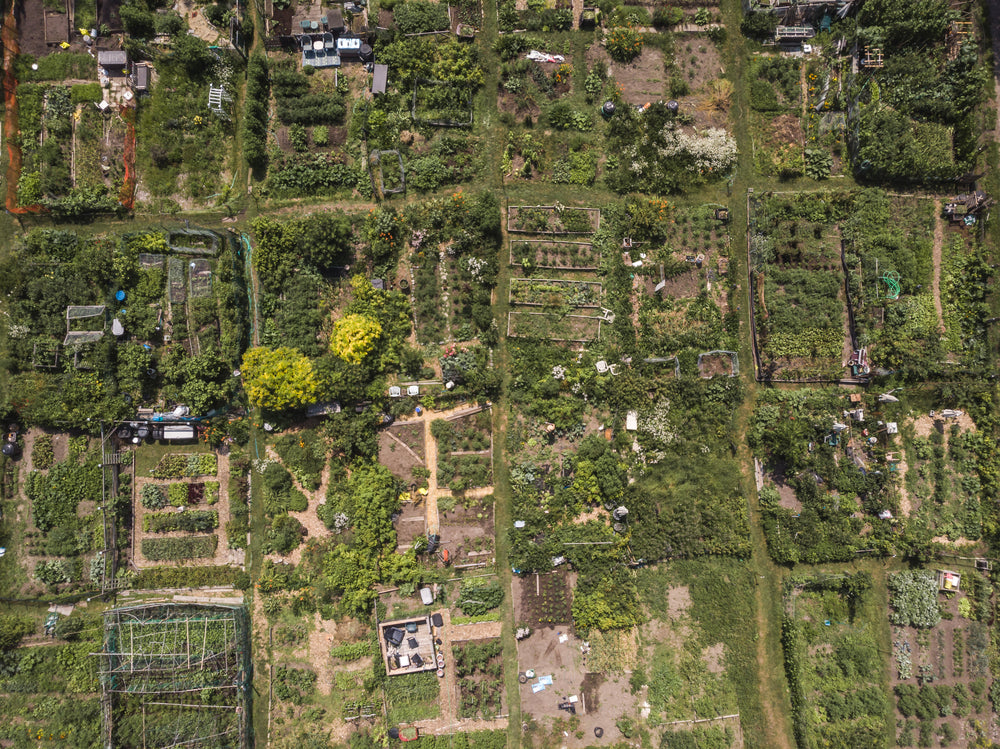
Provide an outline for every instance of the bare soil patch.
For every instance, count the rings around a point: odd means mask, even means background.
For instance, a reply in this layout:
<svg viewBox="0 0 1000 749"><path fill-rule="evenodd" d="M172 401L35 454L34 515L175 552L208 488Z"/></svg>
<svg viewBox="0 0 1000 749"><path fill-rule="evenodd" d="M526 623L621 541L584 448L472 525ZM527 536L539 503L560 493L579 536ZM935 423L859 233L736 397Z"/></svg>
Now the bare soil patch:
<svg viewBox="0 0 1000 749"><path fill-rule="evenodd" d="M622 86L624 102L635 105L641 105L663 99L666 94L667 76L665 71L663 54L660 50L653 48L646 48L634 62L626 64L611 62L608 75Z"/></svg>
<svg viewBox="0 0 1000 749"><path fill-rule="evenodd" d="M733 369L731 356L722 354L708 355L702 356L699 371L701 377L708 379L717 376L729 376L733 374Z"/></svg>
<svg viewBox="0 0 1000 749"><path fill-rule="evenodd" d="M686 81L693 93L699 93L708 82L722 76L724 72L719 53L714 43L703 34L676 34L675 39L673 72L675 76L679 76Z"/></svg>
<svg viewBox="0 0 1000 749"><path fill-rule="evenodd" d="M408 485L421 484L413 475L413 470L424 465L425 450L424 445L424 431L421 424L416 424L390 428L379 433L379 462L390 470L395 476Z"/></svg>

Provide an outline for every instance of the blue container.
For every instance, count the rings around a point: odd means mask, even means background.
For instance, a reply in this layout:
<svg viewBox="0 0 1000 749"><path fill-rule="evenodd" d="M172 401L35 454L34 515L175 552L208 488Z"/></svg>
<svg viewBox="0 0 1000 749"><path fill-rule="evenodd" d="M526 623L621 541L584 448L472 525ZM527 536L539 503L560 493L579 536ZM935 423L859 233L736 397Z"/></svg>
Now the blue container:
<svg viewBox="0 0 1000 749"><path fill-rule="evenodd" d="M123 302L126 298L126 291L120 290L115 293L115 298L117 302Z"/></svg>

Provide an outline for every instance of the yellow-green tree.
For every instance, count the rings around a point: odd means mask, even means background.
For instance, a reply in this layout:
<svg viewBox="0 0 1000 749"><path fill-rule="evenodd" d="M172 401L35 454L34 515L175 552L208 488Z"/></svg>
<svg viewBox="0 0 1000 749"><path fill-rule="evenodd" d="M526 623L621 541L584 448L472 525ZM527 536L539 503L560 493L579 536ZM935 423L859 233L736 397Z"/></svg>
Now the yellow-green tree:
<svg viewBox="0 0 1000 749"><path fill-rule="evenodd" d="M242 371L244 386L252 406L268 410L279 411L308 404L315 400L318 388L317 378L311 360L296 349L287 346L272 350L262 347L248 349L243 358Z"/></svg>
<svg viewBox="0 0 1000 749"><path fill-rule="evenodd" d="M359 364L373 351L375 344L382 332L382 327L377 321L366 315L354 313L346 315L336 322L331 341L331 348L333 353L351 364Z"/></svg>

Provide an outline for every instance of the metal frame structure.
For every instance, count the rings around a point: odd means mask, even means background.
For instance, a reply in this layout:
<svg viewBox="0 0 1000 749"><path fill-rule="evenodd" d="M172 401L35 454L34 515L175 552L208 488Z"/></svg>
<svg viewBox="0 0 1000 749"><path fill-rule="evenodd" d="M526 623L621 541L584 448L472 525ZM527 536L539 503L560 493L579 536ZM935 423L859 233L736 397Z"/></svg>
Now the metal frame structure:
<svg viewBox="0 0 1000 749"><path fill-rule="evenodd" d="M104 640L99 673L102 691L103 742L106 749L123 749L134 744L116 731L116 717L125 712L142 717L142 749L178 747L230 747L248 749L253 744L250 718L252 675L248 615L242 606L176 603L147 603L108 611L104 615Z"/></svg>

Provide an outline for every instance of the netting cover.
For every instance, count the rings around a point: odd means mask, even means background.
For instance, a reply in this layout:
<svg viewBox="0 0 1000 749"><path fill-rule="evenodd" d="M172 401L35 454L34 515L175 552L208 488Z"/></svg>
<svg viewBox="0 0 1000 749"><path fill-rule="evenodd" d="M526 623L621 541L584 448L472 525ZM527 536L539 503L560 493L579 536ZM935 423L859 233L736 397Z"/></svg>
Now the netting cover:
<svg viewBox="0 0 1000 749"><path fill-rule="evenodd" d="M210 262L203 259L197 259L190 262L188 270L190 291L191 296L194 298L210 296L212 291L212 271Z"/></svg>
<svg viewBox="0 0 1000 749"><path fill-rule="evenodd" d="M91 305L87 306L68 306L66 309L66 317L68 321L71 320L91 318L103 315L105 310L105 305Z"/></svg>
<svg viewBox="0 0 1000 749"><path fill-rule="evenodd" d="M162 268L164 264L164 255L159 254L139 253L139 262L142 267L147 270L157 268Z"/></svg>
<svg viewBox="0 0 1000 749"><path fill-rule="evenodd" d="M185 270L185 262L179 258L171 257L168 261L168 275L169 297L171 303L181 303L185 301L186 297Z"/></svg>

